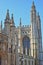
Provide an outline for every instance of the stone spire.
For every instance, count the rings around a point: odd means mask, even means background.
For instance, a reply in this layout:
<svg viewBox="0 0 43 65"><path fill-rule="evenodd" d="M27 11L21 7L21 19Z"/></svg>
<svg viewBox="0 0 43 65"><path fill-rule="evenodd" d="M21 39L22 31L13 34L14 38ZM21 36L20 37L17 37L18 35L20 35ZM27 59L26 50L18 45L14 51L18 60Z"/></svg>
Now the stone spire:
<svg viewBox="0 0 43 65"><path fill-rule="evenodd" d="M33 1L31 9L31 22L35 21L36 19L36 10L35 6L34 1Z"/></svg>
<svg viewBox="0 0 43 65"><path fill-rule="evenodd" d="M36 11L34 1L33 1L31 9L31 11Z"/></svg>
<svg viewBox="0 0 43 65"><path fill-rule="evenodd" d="M14 18L12 13L11 17L11 21L10 24L15 26L14 22Z"/></svg>
<svg viewBox="0 0 43 65"><path fill-rule="evenodd" d="M14 24L14 20L13 15L12 13L11 19L13 24Z"/></svg>
<svg viewBox="0 0 43 65"><path fill-rule="evenodd" d="M43 50L42 49L42 40L41 29L41 21L40 16L38 11L37 15L37 19L36 17L37 23L38 34L39 44L40 48L39 46L39 51Z"/></svg>
<svg viewBox="0 0 43 65"><path fill-rule="evenodd" d="M20 18L20 28L22 24L21 21L21 16Z"/></svg>
<svg viewBox="0 0 43 65"><path fill-rule="evenodd" d="M10 20L9 10L7 8L6 19L4 20Z"/></svg>

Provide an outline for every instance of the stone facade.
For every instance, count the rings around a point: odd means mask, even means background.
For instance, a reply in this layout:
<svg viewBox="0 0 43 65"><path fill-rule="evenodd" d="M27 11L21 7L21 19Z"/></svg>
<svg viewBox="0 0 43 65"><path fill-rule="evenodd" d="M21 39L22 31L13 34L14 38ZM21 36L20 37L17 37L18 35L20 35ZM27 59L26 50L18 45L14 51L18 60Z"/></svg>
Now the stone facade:
<svg viewBox="0 0 43 65"><path fill-rule="evenodd" d="M37 14L36 9L33 1L31 9L31 25L23 26L22 27L21 18L20 19L20 24L17 28L15 25L13 15L13 13L10 19L9 10L7 10L6 16L4 24L4 28L2 30L2 23L0 26L0 65L40 65L39 60L41 63L40 59L39 54L40 56L40 52L42 49L42 42L41 29L41 22L39 14Z"/></svg>

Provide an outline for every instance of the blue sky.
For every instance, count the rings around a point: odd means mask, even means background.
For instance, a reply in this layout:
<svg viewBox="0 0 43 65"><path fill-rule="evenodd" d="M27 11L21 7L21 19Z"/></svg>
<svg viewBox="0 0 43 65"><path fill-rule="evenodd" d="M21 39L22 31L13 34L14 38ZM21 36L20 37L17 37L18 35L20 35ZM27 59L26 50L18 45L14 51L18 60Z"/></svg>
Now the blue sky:
<svg viewBox="0 0 43 65"><path fill-rule="evenodd" d="M0 0L0 22L2 20L4 24L4 20L6 16L6 12L8 8L10 13L10 18L12 13L14 14L14 18L15 24L16 25L18 26L19 24L19 20L21 16L22 22L22 24L25 25L29 25L31 20L30 19L30 13L31 7L33 0ZM37 12L39 12L41 20L41 23L42 27L41 25L42 31L42 42L43 40L43 0L34 0L34 1L36 8Z"/></svg>

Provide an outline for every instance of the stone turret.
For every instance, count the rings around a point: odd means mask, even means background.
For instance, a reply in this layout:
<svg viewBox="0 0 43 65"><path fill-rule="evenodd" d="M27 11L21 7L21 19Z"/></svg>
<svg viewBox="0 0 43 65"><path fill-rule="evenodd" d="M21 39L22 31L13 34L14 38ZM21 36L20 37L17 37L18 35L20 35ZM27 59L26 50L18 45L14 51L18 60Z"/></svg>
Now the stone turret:
<svg viewBox="0 0 43 65"><path fill-rule="evenodd" d="M8 23L10 19L9 10L7 10L5 21L5 23Z"/></svg>
<svg viewBox="0 0 43 65"><path fill-rule="evenodd" d="M42 40L41 29L41 22L39 12L37 15L37 20L36 18L37 22L38 33L39 45L39 51L43 50L42 49Z"/></svg>
<svg viewBox="0 0 43 65"><path fill-rule="evenodd" d="M7 10L5 21L4 23L5 27L5 33L8 34L10 33L10 19L9 10Z"/></svg>
<svg viewBox="0 0 43 65"><path fill-rule="evenodd" d="M39 51L37 50L39 49L38 46L39 46L38 41L38 33L36 21L36 9L33 1L31 9L31 49L32 47L31 51L32 55L34 58L38 58ZM33 50L32 51L32 49L33 49ZM37 62L37 61L36 60L36 62Z"/></svg>
<svg viewBox="0 0 43 65"><path fill-rule="evenodd" d="M9 10L7 10L6 19L10 19L9 12Z"/></svg>

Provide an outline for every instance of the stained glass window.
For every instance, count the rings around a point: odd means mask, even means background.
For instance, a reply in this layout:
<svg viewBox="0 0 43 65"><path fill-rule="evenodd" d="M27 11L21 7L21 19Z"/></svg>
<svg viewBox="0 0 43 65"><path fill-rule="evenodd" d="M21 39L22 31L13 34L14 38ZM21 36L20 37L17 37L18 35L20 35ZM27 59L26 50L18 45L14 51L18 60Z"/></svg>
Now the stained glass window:
<svg viewBox="0 0 43 65"><path fill-rule="evenodd" d="M25 51L26 47L27 49L27 53L29 56L29 51L30 45L30 41L29 37L25 36L23 39L23 53L25 54L26 49Z"/></svg>
<svg viewBox="0 0 43 65"><path fill-rule="evenodd" d="M29 37L25 36L23 39L23 46L24 48L28 48L29 50L30 46L30 41Z"/></svg>

